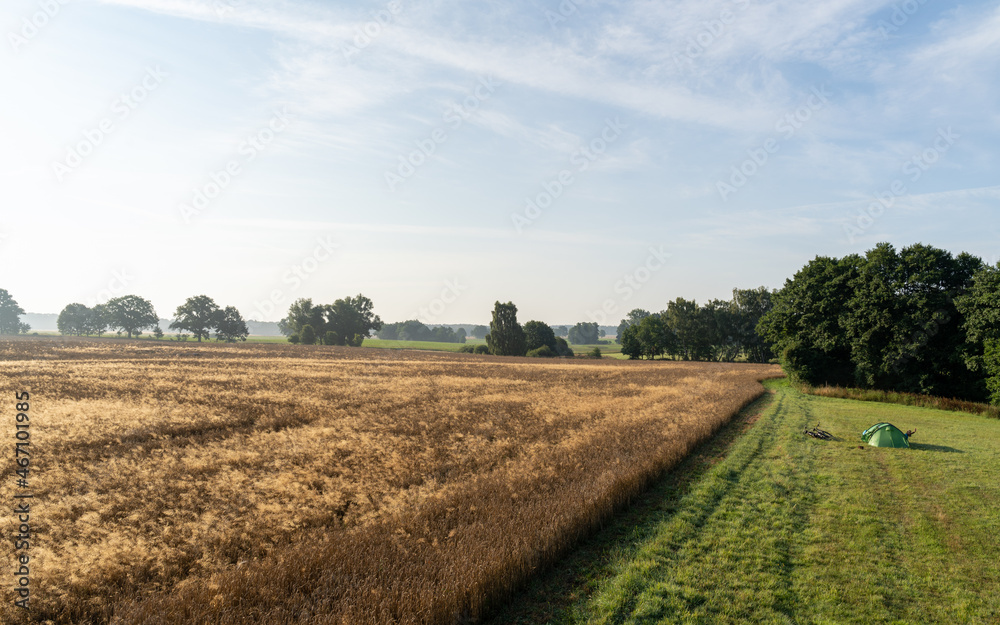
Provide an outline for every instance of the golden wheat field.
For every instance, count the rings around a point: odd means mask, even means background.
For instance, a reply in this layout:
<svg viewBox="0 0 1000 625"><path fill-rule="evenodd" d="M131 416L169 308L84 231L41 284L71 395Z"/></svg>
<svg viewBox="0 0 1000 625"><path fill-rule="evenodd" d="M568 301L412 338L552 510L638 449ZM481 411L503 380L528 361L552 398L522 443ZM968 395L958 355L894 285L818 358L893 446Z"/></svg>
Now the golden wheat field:
<svg viewBox="0 0 1000 625"><path fill-rule="evenodd" d="M344 624L469 622L508 597L532 572L554 559L763 391L759 379L781 375L776 366L703 363L545 360L353 348L24 338L0 341L3 429L13 432L15 390L31 392L32 459L31 618L15 606L6 580L0 622ZM14 498L14 452L4 445L0 491L5 509ZM11 537L16 521L5 513L0 531ZM5 570L14 563L13 543L5 541Z"/></svg>

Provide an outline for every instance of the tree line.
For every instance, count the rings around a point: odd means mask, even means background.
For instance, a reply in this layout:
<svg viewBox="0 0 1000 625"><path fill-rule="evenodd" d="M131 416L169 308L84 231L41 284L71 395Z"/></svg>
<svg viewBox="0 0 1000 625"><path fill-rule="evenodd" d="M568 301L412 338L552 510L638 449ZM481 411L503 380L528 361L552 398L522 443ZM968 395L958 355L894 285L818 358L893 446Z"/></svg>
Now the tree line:
<svg viewBox="0 0 1000 625"><path fill-rule="evenodd" d="M631 359L666 357L682 360L700 360L732 362L741 356L751 363L768 363L774 356L769 343L757 333L756 328L760 320L772 307L775 293L764 287L753 289L734 289L731 301L714 299L700 306L696 301L678 298L668 303L666 309L654 314L642 309L632 310L619 326L617 340L621 345L621 351Z"/></svg>
<svg viewBox="0 0 1000 625"><path fill-rule="evenodd" d="M314 304L310 298L301 298L292 303L286 317L278 322L279 330L293 343L350 346L361 346L364 339L383 327L383 322L373 311L374 307L372 300L359 293L357 296L335 300L332 304Z"/></svg>
<svg viewBox="0 0 1000 625"><path fill-rule="evenodd" d="M808 263L775 294L773 307L759 323L759 334L774 345L784 369L792 378L813 385L851 386L1000 403L1000 265L990 266L967 252L954 256L949 252L919 243L898 251L889 243L881 243L863 256L855 254L840 259L821 256Z"/></svg>
<svg viewBox="0 0 1000 625"><path fill-rule="evenodd" d="M384 324L378 332L378 338L385 340L423 341L465 344L467 337L465 328L454 329L446 326L439 326L432 329L418 320L409 320L395 323Z"/></svg>

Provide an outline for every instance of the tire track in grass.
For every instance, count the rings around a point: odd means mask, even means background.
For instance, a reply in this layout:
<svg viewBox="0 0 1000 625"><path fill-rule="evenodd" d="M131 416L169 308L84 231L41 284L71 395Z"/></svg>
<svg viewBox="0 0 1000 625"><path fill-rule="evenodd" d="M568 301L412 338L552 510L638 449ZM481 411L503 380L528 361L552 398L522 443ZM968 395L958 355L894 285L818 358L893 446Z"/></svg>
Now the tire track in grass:
<svg viewBox="0 0 1000 625"><path fill-rule="evenodd" d="M721 553L726 557L735 557L728 537L716 535L714 527L726 527L741 542L751 541L759 537L739 535L741 528L747 529L775 500L800 499L793 466L772 467L771 457L786 456L788 440L779 434L788 428L788 417L792 411L786 394L779 394L774 405L763 414L755 426L737 445L725 460L714 467L697 488L682 500L677 513L663 522L658 530L621 569L614 579L591 603L590 622L611 624L656 621L668 612L693 613L706 611L706 597L700 588L707 580L697 580L699 570ZM786 537L770 546L766 564L782 570L779 587L771 590L779 604L789 603L792 539ZM806 515L798 514L784 534L792 533L806 522ZM763 489L768 491L764 500L751 495ZM799 419L804 424L812 416L804 413Z"/></svg>

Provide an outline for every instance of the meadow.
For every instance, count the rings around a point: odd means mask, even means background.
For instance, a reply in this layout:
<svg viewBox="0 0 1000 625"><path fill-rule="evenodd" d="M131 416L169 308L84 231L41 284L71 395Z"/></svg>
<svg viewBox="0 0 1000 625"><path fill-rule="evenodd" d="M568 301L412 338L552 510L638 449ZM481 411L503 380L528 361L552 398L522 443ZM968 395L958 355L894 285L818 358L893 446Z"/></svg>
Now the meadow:
<svg viewBox="0 0 1000 625"><path fill-rule="evenodd" d="M0 389L31 391L37 467L31 478L36 543L32 549L32 623L447 623L473 619L503 604L524 581L563 554L764 391L758 380L781 375L776 366L597 360L544 360L377 349L257 344L236 345L34 337L0 341ZM5 600L0 608L2 623L24 623L26 615ZM12 502L14 481L2 480L0 498ZM14 471L13 453L0 459L5 477ZM0 532L14 533L10 515L0 520Z"/></svg>
<svg viewBox="0 0 1000 625"><path fill-rule="evenodd" d="M728 439L723 450L698 450L666 478L651 485L640 501L550 573L532 582L531 587L490 622L498 624L823 623L995 623L1000 621L1000 541L1000 512L995 503L1000 497L1000 423L995 419L949 411L806 395L783 380L767 382L772 394L758 401L713 441ZM874 448L861 444L860 431L878 421L889 421L904 429L916 429L909 449ZM818 425L836 435L831 442L803 436L804 429Z"/></svg>

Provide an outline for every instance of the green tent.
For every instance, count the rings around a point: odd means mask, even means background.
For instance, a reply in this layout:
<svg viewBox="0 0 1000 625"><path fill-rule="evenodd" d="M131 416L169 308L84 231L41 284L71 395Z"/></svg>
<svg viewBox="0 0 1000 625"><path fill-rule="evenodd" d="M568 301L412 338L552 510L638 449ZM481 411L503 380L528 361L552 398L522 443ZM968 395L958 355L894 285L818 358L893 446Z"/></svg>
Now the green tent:
<svg viewBox="0 0 1000 625"><path fill-rule="evenodd" d="M863 431L861 438L871 446L882 447L909 448L908 439L906 434L891 424L887 423L879 423Z"/></svg>

